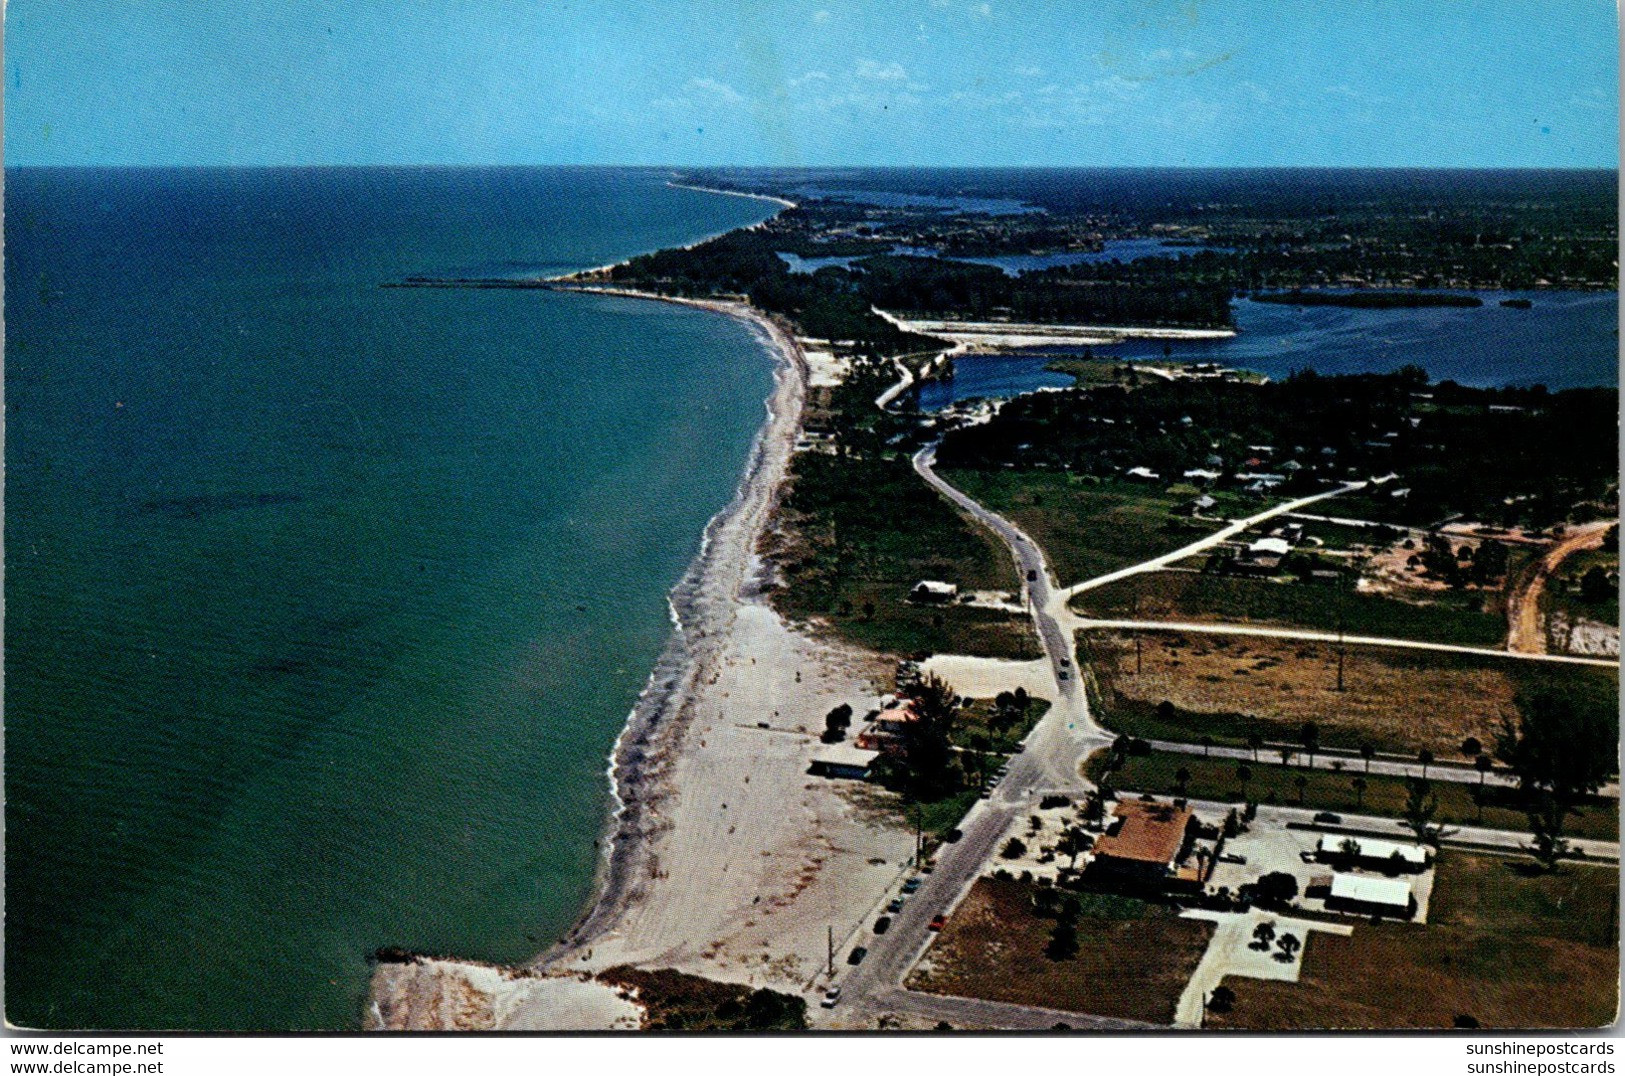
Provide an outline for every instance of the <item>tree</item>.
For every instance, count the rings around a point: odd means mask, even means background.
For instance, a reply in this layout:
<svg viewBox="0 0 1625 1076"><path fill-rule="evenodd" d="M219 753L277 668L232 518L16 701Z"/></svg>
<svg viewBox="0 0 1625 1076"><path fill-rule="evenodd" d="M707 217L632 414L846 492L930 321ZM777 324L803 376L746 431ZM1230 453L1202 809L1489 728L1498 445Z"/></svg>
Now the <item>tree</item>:
<svg viewBox="0 0 1625 1076"><path fill-rule="evenodd" d="M1221 984L1213 990L1207 1002L1207 1008L1211 1011L1218 1013L1227 1013L1231 1011L1235 1003L1236 997L1232 989Z"/></svg>
<svg viewBox="0 0 1625 1076"><path fill-rule="evenodd" d="M1309 782L1307 775L1300 774L1295 778L1294 782L1298 795L1298 801L1301 806L1304 803L1306 790Z"/></svg>
<svg viewBox="0 0 1625 1076"><path fill-rule="evenodd" d="M1168 700L1163 700L1157 704L1155 711L1158 718L1163 722L1171 722L1176 715L1176 709L1173 703Z"/></svg>
<svg viewBox="0 0 1625 1076"><path fill-rule="evenodd" d="M1075 871L1077 858L1091 846L1092 842L1088 835L1074 827L1067 827L1056 844L1056 851L1060 854L1070 856L1069 871Z"/></svg>
<svg viewBox="0 0 1625 1076"><path fill-rule="evenodd" d="M1290 747L1281 747L1278 752L1280 757L1282 766L1284 767L1289 765L1295 753Z"/></svg>
<svg viewBox="0 0 1625 1076"><path fill-rule="evenodd" d="M1485 792L1484 786L1487 775L1493 769L1493 761L1489 755L1480 753L1474 760L1474 764L1480 776L1476 799L1477 803L1477 820L1482 823Z"/></svg>
<svg viewBox="0 0 1625 1076"><path fill-rule="evenodd" d="M1244 763L1236 766L1236 778L1242 787L1243 798L1247 798L1247 787L1253 775L1251 767Z"/></svg>
<svg viewBox="0 0 1625 1076"><path fill-rule="evenodd" d="M1296 952L1301 948L1301 942L1294 934L1283 934L1277 941L1276 945L1286 962L1291 963Z"/></svg>
<svg viewBox="0 0 1625 1076"><path fill-rule="evenodd" d="M1431 750L1424 748L1418 752L1417 759L1422 768L1422 778L1426 780L1428 767L1434 762L1434 756Z"/></svg>
<svg viewBox="0 0 1625 1076"><path fill-rule="evenodd" d="M1258 899L1261 903L1286 903L1296 898L1299 891L1298 882L1294 876L1285 872L1269 872L1260 877L1253 887Z"/></svg>
<svg viewBox="0 0 1625 1076"><path fill-rule="evenodd" d="M830 743L837 743L844 739L846 731L850 726L853 713L852 706L843 703L830 711L826 716L825 722L826 728L822 738L823 742Z"/></svg>
<svg viewBox="0 0 1625 1076"><path fill-rule="evenodd" d="M1606 570L1599 565L1590 568L1580 578L1580 598L1588 604L1595 604L1608 600L1612 595L1613 588L1609 584Z"/></svg>
<svg viewBox="0 0 1625 1076"><path fill-rule="evenodd" d="M1463 756L1470 759L1474 759L1483 752L1483 746L1481 742L1477 737L1469 736L1463 740L1460 750Z"/></svg>
<svg viewBox="0 0 1625 1076"><path fill-rule="evenodd" d="M1259 761L1259 752L1264 744L1263 736L1257 733L1248 734L1247 741L1247 745L1252 751L1255 764Z"/></svg>
<svg viewBox="0 0 1625 1076"><path fill-rule="evenodd" d="M1016 859L1026 854L1027 846L1019 838L1011 837L1004 846L1001 853L1004 859Z"/></svg>
<svg viewBox="0 0 1625 1076"><path fill-rule="evenodd" d="M1181 796L1185 794L1187 785L1192 776L1188 768L1181 766L1176 771L1174 777L1176 789Z"/></svg>
<svg viewBox="0 0 1625 1076"><path fill-rule="evenodd" d="M1070 959L1078 954L1079 946L1075 923L1063 917L1057 923L1045 948L1046 957L1054 961Z"/></svg>
<svg viewBox="0 0 1625 1076"><path fill-rule="evenodd" d="M1376 753L1375 745L1369 741L1365 741L1360 745L1359 752L1365 763L1365 773L1370 774L1370 765Z"/></svg>
<svg viewBox="0 0 1625 1076"><path fill-rule="evenodd" d="M1309 767L1313 769L1315 755L1319 747L1319 727L1314 721L1304 722L1300 731L1299 742L1305 749L1309 757Z"/></svg>
<svg viewBox="0 0 1625 1076"><path fill-rule="evenodd" d="M1362 776L1356 776L1351 780L1352 787L1356 794L1357 800L1357 809L1363 808L1363 795L1367 788L1367 780Z"/></svg>
<svg viewBox="0 0 1625 1076"><path fill-rule="evenodd" d="M1346 837L1338 846L1339 853L1343 859L1345 866L1351 867L1358 862L1361 848L1359 842L1352 837Z"/></svg>
<svg viewBox="0 0 1625 1076"><path fill-rule="evenodd" d="M1204 734L1199 741L1203 749L1204 758L1209 757L1212 746L1214 746L1214 741L1212 737Z"/></svg>
<svg viewBox="0 0 1625 1076"><path fill-rule="evenodd" d="M1416 835L1418 842L1426 842L1434 836L1431 825L1433 817L1437 810L1437 800L1432 792L1430 782L1422 778L1412 778L1407 780L1407 799L1403 813L1404 822Z"/></svg>
<svg viewBox="0 0 1625 1076"><path fill-rule="evenodd" d="M1253 932L1254 944L1256 948L1267 949L1274 941L1276 930L1274 923L1266 920L1256 924Z"/></svg>
<svg viewBox="0 0 1625 1076"><path fill-rule="evenodd" d="M954 791L959 783L952 769L953 755L949 737L958 712L957 700L948 685L933 673L913 689L912 696L916 720L905 724L902 739L904 757L915 798L928 801L938 799Z"/></svg>
<svg viewBox="0 0 1625 1076"><path fill-rule="evenodd" d="M1584 694L1571 684L1552 685L1518 696L1519 719L1506 718L1497 736L1496 755L1518 778L1536 840L1536 860L1552 870L1568 847L1562 836L1566 818L1587 795L1595 793L1614 771L1618 747L1618 716L1613 701Z"/></svg>

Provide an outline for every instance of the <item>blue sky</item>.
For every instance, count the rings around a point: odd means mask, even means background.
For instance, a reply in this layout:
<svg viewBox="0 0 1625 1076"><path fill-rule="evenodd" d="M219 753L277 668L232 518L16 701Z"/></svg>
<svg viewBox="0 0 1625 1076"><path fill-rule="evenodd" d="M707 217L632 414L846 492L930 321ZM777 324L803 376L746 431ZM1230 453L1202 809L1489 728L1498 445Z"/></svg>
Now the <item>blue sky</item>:
<svg viewBox="0 0 1625 1076"><path fill-rule="evenodd" d="M1099 0L665 0L329 0L10 0L5 27L5 151L7 164L719 164L1605 166L1618 165L1618 43L1615 10L1607 0Z"/></svg>

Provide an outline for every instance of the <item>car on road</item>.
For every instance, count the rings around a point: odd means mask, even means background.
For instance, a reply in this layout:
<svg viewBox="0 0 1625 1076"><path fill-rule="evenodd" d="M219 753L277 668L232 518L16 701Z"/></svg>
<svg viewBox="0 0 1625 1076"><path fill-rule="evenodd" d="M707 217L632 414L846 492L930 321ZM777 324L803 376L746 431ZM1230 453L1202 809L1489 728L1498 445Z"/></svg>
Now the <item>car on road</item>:
<svg viewBox="0 0 1625 1076"><path fill-rule="evenodd" d="M1247 858L1243 855L1232 853L1225 853L1218 856L1219 862L1238 865L1247 865Z"/></svg>
<svg viewBox="0 0 1625 1076"><path fill-rule="evenodd" d="M1332 812L1323 811L1313 815L1313 821L1318 824L1334 825L1338 825L1342 824L1343 820L1339 815Z"/></svg>
<svg viewBox="0 0 1625 1076"><path fill-rule="evenodd" d="M849 965L857 965L864 959L867 954L867 947L857 946L848 954L847 961Z"/></svg>
<svg viewBox="0 0 1625 1076"><path fill-rule="evenodd" d="M906 895L914 893L920 888L923 883L923 879L917 876L913 876L906 880L902 885L901 892Z"/></svg>
<svg viewBox="0 0 1625 1076"><path fill-rule="evenodd" d="M938 914L932 918L927 928L933 932L939 932L945 927L947 919L945 914Z"/></svg>
<svg viewBox="0 0 1625 1076"><path fill-rule="evenodd" d="M1026 577L1029 582L1037 581L1038 574L1036 569L1028 569Z"/></svg>
<svg viewBox="0 0 1625 1076"><path fill-rule="evenodd" d="M822 1008L833 1009L839 1001L841 994L841 986L832 986L826 990L820 1003Z"/></svg>
<svg viewBox="0 0 1625 1076"><path fill-rule="evenodd" d="M882 915L874 922L873 931L876 935L883 935L889 928L892 921L889 916Z"/></svg>
<svg viewBox="0 0 1625 1076"><path fill-rule="evenodd" d="M1067 670L1063 669L1059 672L1058 680L1065 681L1070 680L1070 674Z"/></svg>
<svg viewBox="0 0 1625 1076"><path fill-rule="evenodd" d="M887 905L886 910L889 914L895 915L901 911L904 904L904 900L901 896L894 899Z"/></svg>

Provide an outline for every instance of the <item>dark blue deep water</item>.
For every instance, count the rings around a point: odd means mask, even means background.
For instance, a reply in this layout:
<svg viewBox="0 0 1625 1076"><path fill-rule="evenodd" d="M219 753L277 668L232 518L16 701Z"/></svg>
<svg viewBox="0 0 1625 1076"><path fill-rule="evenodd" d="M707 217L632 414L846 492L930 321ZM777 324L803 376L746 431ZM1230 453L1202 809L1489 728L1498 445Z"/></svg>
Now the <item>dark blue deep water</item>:
<svg viewBox="0 0 1625 1076"><path fill-rule="evenodd" d="M606 803L605 759L670 629L665 595L694 554L705 521L732 497L771 385L771 361L742 324L665 304L541 292L382 289L382 281L503 265L527 272L587 267L749 223L772 211L764 203L672 188L655 172L576 170L11 171L6 174L6 1017L33 1027L352 1028L359 1022L371 950L386 945L512 961L546 948L589 897Z"/></svg>

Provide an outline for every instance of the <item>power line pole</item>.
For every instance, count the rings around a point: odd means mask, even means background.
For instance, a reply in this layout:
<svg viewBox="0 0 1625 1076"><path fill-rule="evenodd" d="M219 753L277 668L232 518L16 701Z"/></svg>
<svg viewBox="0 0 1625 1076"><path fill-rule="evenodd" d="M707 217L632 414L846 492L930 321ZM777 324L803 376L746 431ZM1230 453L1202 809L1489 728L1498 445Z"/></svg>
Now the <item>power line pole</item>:
<svg viewBox="0 0 1625 1076"><path fill-rule="evenodd" d="M1338 655L1336 692L1342 693L1345 689L1344 674L1346 649L1344 638L1344 613L1341 603L1339 603L1338 614Z"/></svg>
<svg viewBox="0 0 1625 1076"><path fill-rule="evenodd" d="M833 929L833 924L826 929L828 930L827 941L827 974L829 978L833 979L835 972L833 960L834 954Z"/></svg>

